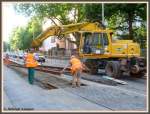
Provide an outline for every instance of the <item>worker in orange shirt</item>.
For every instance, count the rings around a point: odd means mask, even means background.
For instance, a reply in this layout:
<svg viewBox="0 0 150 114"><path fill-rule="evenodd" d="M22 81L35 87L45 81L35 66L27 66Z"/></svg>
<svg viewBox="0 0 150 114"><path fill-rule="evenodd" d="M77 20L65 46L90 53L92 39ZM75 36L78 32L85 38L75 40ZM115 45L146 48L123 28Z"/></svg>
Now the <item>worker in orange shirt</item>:
<svg viewBox="0 0 150 114"><path fill-rule="evenodd" d="M61 73L63 73L65 69L71 65L71 73L73 77L72 86L72 87L76 87L76 86L80 87L80 82L81 74L83 69L87 67L75 56L73 54L70 59L70 63L69 61L70 64L65 67L62 71Z"/></svg>
<svg viewBox="0 0 150 114"><path fill-rule="evenodd" d="M38 66L38 63L35 58L33 53L34 51L34 49L30 49L29 53L28 51L25 58L25 65L28 69L28 79L30 84L33 84L34 80L34 68Z"/></svg>

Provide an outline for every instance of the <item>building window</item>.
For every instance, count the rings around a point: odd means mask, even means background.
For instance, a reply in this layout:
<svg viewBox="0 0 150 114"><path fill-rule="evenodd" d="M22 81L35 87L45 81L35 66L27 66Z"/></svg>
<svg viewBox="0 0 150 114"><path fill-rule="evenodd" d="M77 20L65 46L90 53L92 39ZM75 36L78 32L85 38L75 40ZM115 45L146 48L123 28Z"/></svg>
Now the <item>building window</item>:
<svg viewBox="0 0 150 114"><path fill-rule="evenodd" d="M55 43L55 38L53 36L51 39L51 43Z"/></svg>

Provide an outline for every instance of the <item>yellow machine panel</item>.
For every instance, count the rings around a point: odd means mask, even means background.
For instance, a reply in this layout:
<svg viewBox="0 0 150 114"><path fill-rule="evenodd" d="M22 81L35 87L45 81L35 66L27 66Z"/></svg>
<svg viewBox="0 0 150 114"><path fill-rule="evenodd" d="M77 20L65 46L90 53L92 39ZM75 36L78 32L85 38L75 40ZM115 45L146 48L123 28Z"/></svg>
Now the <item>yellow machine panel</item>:
<svg viewBox="0 0 150 114"><path fill-rule="evenodd" d="M114 43L112 43L112 44L111 48L112 46L111 51L111 55L114 56L120 56L125 55L126 57L128 53L127 49L128 51L128 44Z"/></svg>
<svg viewBox="0 0 150 114"><path fill-rule="evenodd" d="M133 56L133 55L138 57L139 55L140 57L140 46L136 43L130 43L130 45L128 45L128 54L129 56Z"/></svg>
<svg viewBox="0 0 150 114"><path fill-rule="evenodd" d="M140 46L136 43L131 42L133 41L127 41L123 43L123 42L120 41L122 40L118 41L117 43L112 43L111 54L112 52L111 56L114 57L134 57L132 56L136 57L140 56ZM119 43L120 42L122 43Z"/></svg>

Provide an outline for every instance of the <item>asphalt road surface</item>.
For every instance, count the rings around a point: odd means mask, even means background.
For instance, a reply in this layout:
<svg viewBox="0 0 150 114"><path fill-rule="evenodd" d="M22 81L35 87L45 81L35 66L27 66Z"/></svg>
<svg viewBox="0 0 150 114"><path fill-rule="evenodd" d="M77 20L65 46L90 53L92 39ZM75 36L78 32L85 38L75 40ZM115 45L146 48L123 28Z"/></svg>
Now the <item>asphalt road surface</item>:
<svg viewBox="0 0 150 114"><path fill-rule="evenodd" d="M4 109L8 111L11 110L15 109L22 110L38 110L61 111L146 111L147 107L146 102L147 104L147 93L146 89L147 85L146 83L146 79L140 79L124 78L123 80L127 82L127 85L121 85L113 86L94 82L82 79L83 86L79 88L71 88L70 81L71 83L72 77L67 75L62 76L62 77L42 72L36 71L35 77L36 79L34 85L32 85L28 84L27 75L27 69L15 67L9 67L3 66L3 95ZM43 82L48 83L54 86L55 88L48 89L43 87L42 86L40 82Z"/></svg>

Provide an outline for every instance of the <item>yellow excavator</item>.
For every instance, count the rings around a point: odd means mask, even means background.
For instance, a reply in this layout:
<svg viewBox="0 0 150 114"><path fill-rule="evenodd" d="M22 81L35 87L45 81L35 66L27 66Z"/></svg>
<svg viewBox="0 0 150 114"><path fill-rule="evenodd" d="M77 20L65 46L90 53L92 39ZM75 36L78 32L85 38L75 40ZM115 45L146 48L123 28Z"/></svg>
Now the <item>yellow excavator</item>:
<svg viewBox="0 0 150 114"><path fill-rule="evenodd" d="M119 78L124 73L132 74L132 76L134 76L141 77L146 68L146 61L144 58L140 57L140 48L139 44L134 42L131 40L113 40L112 35L113 35L113 31L108 29L104 29L100 24L96 22L94 23L87 22L83 22L83 23L72 24L66 25L57 25L49 27L48 29L41 33L38 37L33 40L31 46L35 48L36 48L42 45L42 42L50 36L57 36L58 39L66 38L66 34L67 35L71 33L78 33L80 42L78 49L79 56L83 61L89 68L91 73L94 74L98 73L98 69L103 68L108 76L111 76L115 78Z"/></svg>

